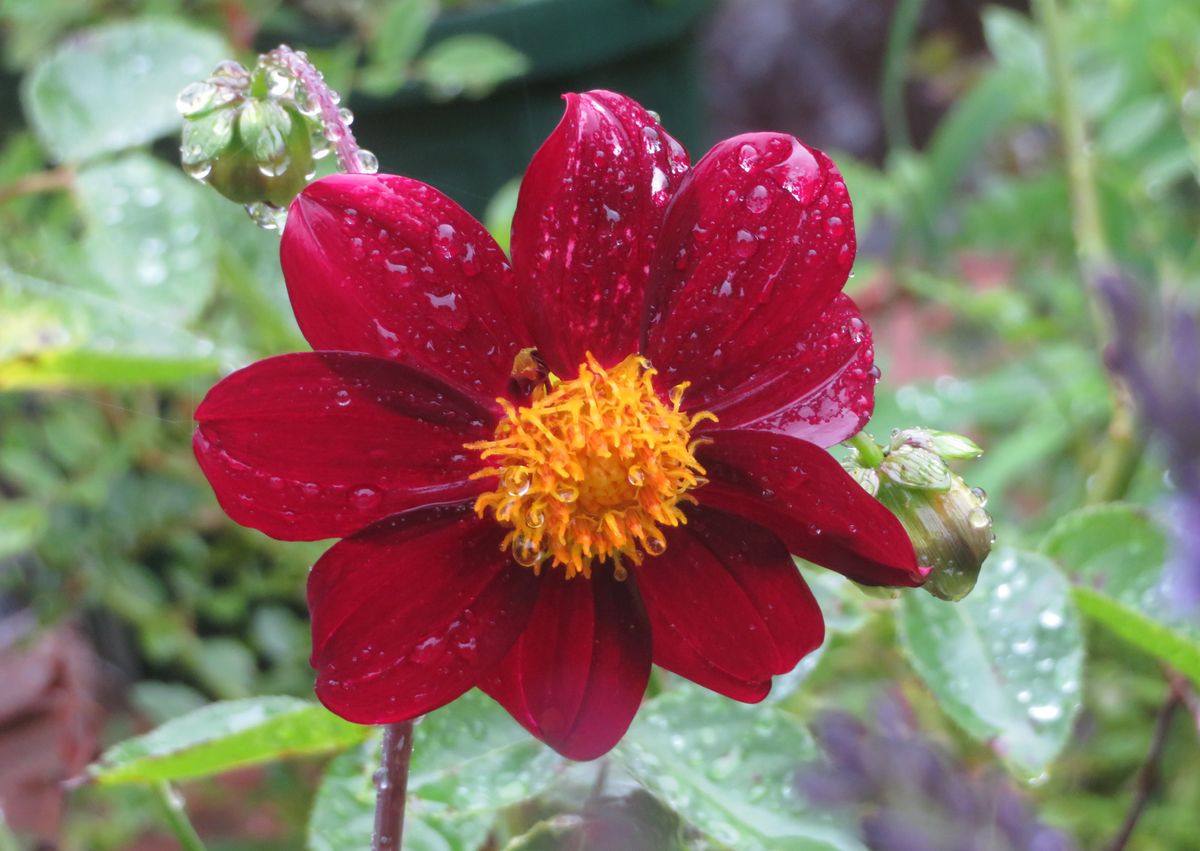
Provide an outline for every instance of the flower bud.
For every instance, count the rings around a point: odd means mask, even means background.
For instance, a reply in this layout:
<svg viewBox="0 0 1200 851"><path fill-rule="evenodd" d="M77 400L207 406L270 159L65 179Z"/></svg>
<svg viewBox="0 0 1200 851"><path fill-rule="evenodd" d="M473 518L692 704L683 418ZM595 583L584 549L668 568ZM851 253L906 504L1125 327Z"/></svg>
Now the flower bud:
<svg viewBox="0 0 1200 851"><path fill-rule="evenodd" d="M981 567L993 544L992 520L986 510L986 496L981 489L969 487L946 463L947 459L977 457L982 451L975 443L960 435L923 429L907 429L894 432L891 444L883 450L883 457L876 467L864 467L861 453L856 452L844 465L851 474L898 518L908 533L920 562L933 569L922 588L939 598L952 601L961 600L974 588Z"/></svg>
<svg viewBox="0 0 1200 851"><path fill-rule="evenodd" d="M253 215L265 207L274 210L285 208L311 178L314 167L313 135L302 111L295 85L279 85L284 73L269 61L261 60L252 73L235 62L222 62L206 81L190 84L177 98L177 108L185 116L181 152L182 166L191 176L206 183L231 200L246 205Z"/></svg>

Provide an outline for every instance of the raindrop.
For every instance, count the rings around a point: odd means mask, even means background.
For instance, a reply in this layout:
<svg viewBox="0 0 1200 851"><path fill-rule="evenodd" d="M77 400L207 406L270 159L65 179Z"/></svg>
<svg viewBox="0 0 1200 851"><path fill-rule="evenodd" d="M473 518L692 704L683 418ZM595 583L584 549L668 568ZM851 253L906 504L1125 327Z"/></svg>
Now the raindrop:
<svg viewBox="0 0 1200 851"><path fill-rule="evenodd" d="M838 239L845 233L845 226L843 221L840 217L832 216L826 221L826 229L831 238Z"/></svg>
<svg viewBox="0 0 1200 851"><path fill-rule="evenodd" d="M660 555L666 551L667 545L665 538L658 529L655 529L648 534L645 540L644 545L647 552L651 555Z"/></svg>
<svg viewBox="0 0 1200 851"><path fill-rule="evenodd" d="M982 488L978 487L972 487L971 492L978 502L980 507L986 507L988 498L986 491Z"/></svg>
<svg viewBox="0 0 1200 851"><path fill-rule="evenodd" d="M377 157L371 151L364 149L359 149L355 155L356 164L362 174L374 174L378 171L379 165Z"/></svg>
<svg viewBox="0 0 1200 851"><path fill-rule="evenodd" d="M200 161L185 163L183 166L184 171L191 177L199 181L203 182L211 172L212 164L209 160L198 160Z"/></svg>
<svg viewBox="0 0 1200 851"><path fill-rule="evenodd" d="M194 115L204 110L211 104L213 97L216 93L216 87L206 82L194 82L182 90L176 100L176 108L180 114L186 117Z"/></svg>
<svg viewBox="0 0 1200 851"><path fill-rule="evenodd" d="M531 481L528 472L520 468L509 468L503 473L502 480L506 491L510 496L519 497L526 495L530 491Z"/></svg>
<svg viewBox="0 0 1200 851"><path fill-rule="evenodd" d="M347 108L343 107L338 110L338 117L345 126L350 126L354 120L354 114Z"/></svg>
<svg viewBox="0 0 1200 851"><path fill-rule="evenodd" d="M246 211L252 220L260 227L266 230L276 230L281 228L285 214L283 210L265 202L256 202L245 206Z"/></svg>
<svg viewBox="0 0 1200 851"><path fill-rule="evenodd" d="M343 388L336 391L335 396L336 404L341 407L345 407L351 404L351 396L348 390Z"/></svg>
<svg viewBox="0 0 1200 851"><path fill-rule="evenodd" d="M760 160L760 155L757 149L751 144L745 144L741 146L738 155L738 164L741 169L746 172L751 172Z"/></svg>
<svg viewBox="0 0 1200 851"><path fill-rule="evenodd" d="M969 524L976 529L985 529L992 523L988 513L981 508L976 508L969 513L967 519Z"/></svg>
<svg viewBox="0 0 1200 851"><path fill-rule="evenodd" d="M1060 718L1062 714L1062 710L1059 706L1052 704L1042 704L1029 707L1028 711L1029 717L1035 721L1046 723L1054 721Z"/></svg>
<svg viewBox="0 0 1200 851"><path fill-rule="evenodd" d="M541 559L542 555L538 543L533 539L524 535L517 535L512 546L512 554L515 561L520 565L526 567L532 567Z"/></svg>
<svg viewBox="0 0 1200 851"><path fill-rule="evenodd" d="M743 229L737 231L733 248L735 254L742 259L746 259L752 256L756 251L758 246L756 237L749 231Z"/></svg>
<svg viewBox="0 0 1200 851"><path fill-rule="evenodd" d="M577 488L567 484L559 485L555 495L560 502L567 503L573 503L578 499L579 493Z"/></svg>
<svg viewBox="0 0 1200 851"><path fill-rule="evenodd" d="M748 211L754 214L760 214L765 212L771 206L771 197L766 187L762 185L756 185L748 194L746 198L745 204Z"/></svg>
<svg viewBox="0 0 1200 851"><path fill-rule="evenodd" d="M640 487L645 481L645 476L644 472L640 467L635 465L629 468L627 472L627 480L629 484L636 487Z"/></svg>
<svg viewBox="0 0 1200 851"><path fill-rule="evenodd" d="M355 506L361 510L370 510L378 507L382 500L382 494L377 489L367 486L363 486L355 489L352 493L352 499Z"/></svg>
<svg viewBox="0 0 1200 851"><path fill-rule="evenodd" d="M1051 610L1046 610L1041 613L1039 617L1039 622L1045 629L1056 629L1062 626L1064 622L1062 615L1055 611Z"/></svg>

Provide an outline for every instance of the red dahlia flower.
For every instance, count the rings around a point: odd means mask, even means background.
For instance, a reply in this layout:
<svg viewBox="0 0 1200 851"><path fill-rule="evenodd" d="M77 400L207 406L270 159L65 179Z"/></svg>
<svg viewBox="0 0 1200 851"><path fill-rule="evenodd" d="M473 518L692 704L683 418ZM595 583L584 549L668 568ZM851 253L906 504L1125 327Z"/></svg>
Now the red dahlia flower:
<svg viewBox="0 0 1200 851"><path fill-rule="evenodd" d="M195 452L224 509L237 521L284 540L342 538L313 567L308 586L318 696L332 711L355 722L390 723L427 713L479 685L537 737L571 758L603 755L623 736L642 698L652 662L734 699L753 703L823 640L822 614L788 553L794 553L868 585L915 586L924 578L903 527L822 449L857 432L870 416L876 373L868 328L842 289L856 251L850 202L839 172L825 155L783 134L757 133L722 141L695 165L649 112L623 95L597 91L568 97L565 117L533 159L522 186L512 230L512 264L482 226L448 198L418 181L391 175L338 175L312 183L293 204L282 242L282 265L299 326L315 351L272 357L234 373L214 387L196 412Z"/></svg>

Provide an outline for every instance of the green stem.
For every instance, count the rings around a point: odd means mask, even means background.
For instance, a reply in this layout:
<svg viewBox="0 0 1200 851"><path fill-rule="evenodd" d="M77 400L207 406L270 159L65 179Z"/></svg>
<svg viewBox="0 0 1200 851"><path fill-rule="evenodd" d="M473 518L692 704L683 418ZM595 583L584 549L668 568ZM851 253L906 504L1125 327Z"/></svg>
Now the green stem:
<svg viewBox="0 0 1200 851"><path fill-rule="evenodd" d="M0 811L0 851L21 851L19 842L7 824L3 811Z"/></svg>
<svg viewBox="0 0 1200 851"><path fill-rule="evenodd" d="M843 443L856 450L858 454L858 461L861 466L867 468L878 467L884 457L883 450L866 431L861 431Z"/></svg>
<svg viewBox="0 0 1200 851"><path fill-rule="evenodd" d="M1034 7L1045 36L1046 56L1056 93L1056 114L1068 176L1076 254L1081 276L1087 291L1093 324L1099 339L1109 336L1103 310L1097 299L1095 282L1103 276L1113 272L1114 264L1105 238L1089 139L1069 68L1069 51L1057 0L1034 0ZM1140 459L1142 447L1136 433L1136 416L1128 393L1114 380L1111 385L1112 413L1105 441L1088 485L1087 503L1094 504L1119 499L1127 491Z"/></svg>
<svg viewBox="0 0 1200 851"><path fill-rule="evenodd" d="M188 818L183 799L169 783L164 781L155 784L154 791L163 817L183 851L206 851L205 847Z"/></svg>
<svg viewBox="0 0 1200 851"><path fill-rule="evenodd" d="M881 96L885 129L889 145L893 149L910 149L912 145L906 110L905 94L910 46L916 32L925 0L900 0L895 10L890 27L885 53Z"/></svg>

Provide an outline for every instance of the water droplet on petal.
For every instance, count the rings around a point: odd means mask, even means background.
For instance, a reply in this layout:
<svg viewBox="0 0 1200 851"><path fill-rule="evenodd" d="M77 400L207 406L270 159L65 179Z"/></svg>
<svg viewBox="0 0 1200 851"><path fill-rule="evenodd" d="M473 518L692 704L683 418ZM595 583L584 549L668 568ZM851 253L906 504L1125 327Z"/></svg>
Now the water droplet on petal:
<svg viewBox="0 0 1200 851"><path fill-rule="evenodd" d="M755 186L748 194L746 198L745 204L748 211L754 214L760 214L765 212L771 206L771 198L769 192L766 187L760 184Z"/></svg>

